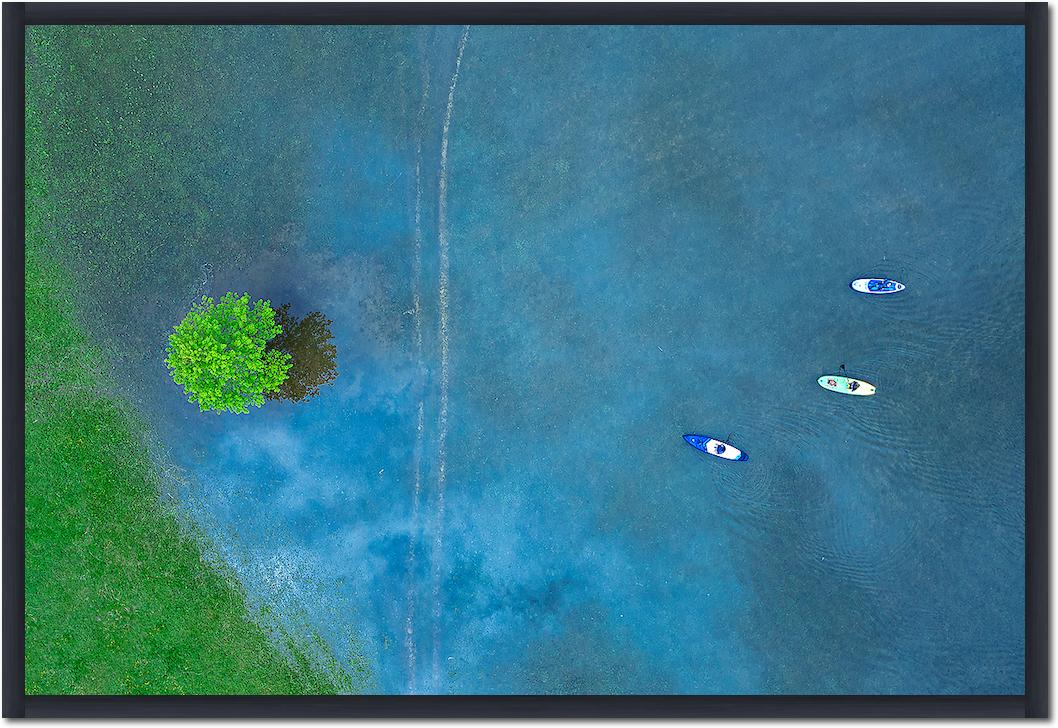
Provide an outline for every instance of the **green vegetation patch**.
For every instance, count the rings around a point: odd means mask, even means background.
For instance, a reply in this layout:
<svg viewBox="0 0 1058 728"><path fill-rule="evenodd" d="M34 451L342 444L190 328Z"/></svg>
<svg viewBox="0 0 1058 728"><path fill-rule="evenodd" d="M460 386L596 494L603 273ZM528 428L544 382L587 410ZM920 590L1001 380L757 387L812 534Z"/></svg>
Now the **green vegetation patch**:
<svg viewBox="0 0 1058 728"><path fill-rule="evenodd" d="M198 403L201 411L215 410L246 414L250 405L259 407L264 403L265 393L277 393L291 366L291 356L283 351L265 348L282 330L269 301L259 300L251 305L249 295L237 296L229 291L217 303L205 295L170 335L166 363L175 382L183 386L190 402Z"/></svg>

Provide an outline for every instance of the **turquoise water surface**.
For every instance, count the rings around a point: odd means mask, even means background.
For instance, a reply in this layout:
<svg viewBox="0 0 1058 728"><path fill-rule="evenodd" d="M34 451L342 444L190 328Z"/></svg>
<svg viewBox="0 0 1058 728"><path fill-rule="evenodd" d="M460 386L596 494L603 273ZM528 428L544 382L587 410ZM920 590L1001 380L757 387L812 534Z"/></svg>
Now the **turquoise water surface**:
<svg viewBox="0 0 1058 728"><path fill-rule="evenodd" d="M175 291L145 278L145 294L166 302L173 320L135 322L158 355L131 361L126 372L179 474L176 496L237 572L252 601L372 667L380 693L1021 693L1024 661L1024 139L1023 30L1019 27L450 27L429 28L223 28L229 53L211 60L239 80L237 93L216 98L233 125L214 134L251 135L259 155L208 173L252 188L253 208L230 213L215 233L246 242L243 259L203 260L200 289ZM308 404L270 403L246 416L199 414L162 366L165 335L195 297L230 289L332 318L340 377ZM841 397L821 389L815 379L842 364L879 388L875 398ZM681 438L688 431L730 437L752 459L730 464L695 452ZM909 288L891 297L857 296L847 283L867 275L891 275Z"/></svg>

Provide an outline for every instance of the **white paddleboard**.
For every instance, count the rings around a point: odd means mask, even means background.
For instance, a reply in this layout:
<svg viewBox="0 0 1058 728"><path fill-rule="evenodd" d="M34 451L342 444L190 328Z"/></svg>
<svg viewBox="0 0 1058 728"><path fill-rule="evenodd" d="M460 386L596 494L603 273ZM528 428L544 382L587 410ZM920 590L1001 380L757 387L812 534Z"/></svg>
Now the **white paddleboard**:
<svg viewBox="0 0 1058 728"><path fill-rule="evenodd" d="M855 280L850 283L850 287L855 291L866 294L877 295L883 295L896 293L904 290L907 287L902 283L891 279L881 278L861 278Z"/></svg>
<svg viewBox="0 0 1058 728"><path fill-rule="evenodd" d="M817 381L820 386L828 390L844 394L856 396L870 396L876 394L876 387L872 384L866 381L834 374L820 376Z"/></svg>

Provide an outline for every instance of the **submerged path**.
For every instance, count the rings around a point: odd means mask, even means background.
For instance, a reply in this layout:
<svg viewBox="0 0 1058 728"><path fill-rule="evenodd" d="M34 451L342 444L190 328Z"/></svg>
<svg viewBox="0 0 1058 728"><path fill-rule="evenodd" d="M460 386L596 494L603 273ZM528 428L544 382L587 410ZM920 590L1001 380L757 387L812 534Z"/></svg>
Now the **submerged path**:
<svg viewBox="0 0 1058 728"><path fill-rule="evenodd" d="M447 225L448 149L450 127L460 68L469 32L470 26L466 25L460 38L454 71L450 85L442 132L439 178L438 220L439 276L438 282L439 330L441 369L440 397L438 420L438 468L435 523L432 563L433 605L433 644L432 667L434 692L439 692L440 680L440 620L442 611L441 598L441 560L443 556L443 543L445 508L447 430L449 382L448 294L449 274L449 242Z"/></svg>
<svg viewBox="0 0 1058 728"><path fill-rule="evenodd" d="M421 287L423 238L422 229L422 154L425 114L429 96L430 86L429 64L424 60L422 64L423 83L421 99L417 120L415 163L415 178L416 186L414 216L413 287L413 312L419 394L414 451L414 484L411 526L407 556L407 578L405 636L405 645L408 693L417 692L417 648L415 634L415 608L416 594L415 581L416 549L420 528L420 511L425 418L425 367L423 345Z"/></svg>

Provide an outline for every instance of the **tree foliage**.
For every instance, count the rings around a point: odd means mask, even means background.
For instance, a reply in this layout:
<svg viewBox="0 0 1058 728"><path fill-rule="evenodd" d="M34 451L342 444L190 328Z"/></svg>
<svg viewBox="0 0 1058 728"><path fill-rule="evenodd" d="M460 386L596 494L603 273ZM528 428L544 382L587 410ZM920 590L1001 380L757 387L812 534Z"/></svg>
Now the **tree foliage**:
<svg viewBox="0 0 1058 728"><path fill-rule="evenodd" d="M265 394L277 392L291 367L291 357L283 351L267 347L268 342L281 333L281 327L268 300L258 300L251 307L249 295L238 297L229 291L217 303L205 296L197 303L169 337L166 363L175 382L183 386L190 402L199 404L201 411L211 410L248 413L249 405L262 406Z"/></svg>
<svg viewBox="0 0 1058 728"><path fill-rule="evenodd" d="M290 307L287 303L276 311L276 320L283 330L267 345L270 350L284 353L290 358L292 365L287 377L276 390L265 394L269 399L287 399L296 403L319 395L320 387L334 381L338 375L336 364L336 348L331 342L333 336L330 329L332 322L317 310L299 319L288 312Z"/></svg>

